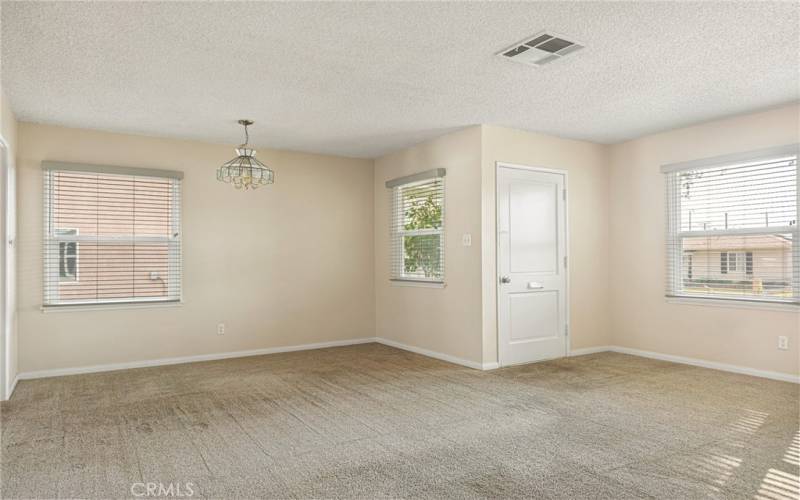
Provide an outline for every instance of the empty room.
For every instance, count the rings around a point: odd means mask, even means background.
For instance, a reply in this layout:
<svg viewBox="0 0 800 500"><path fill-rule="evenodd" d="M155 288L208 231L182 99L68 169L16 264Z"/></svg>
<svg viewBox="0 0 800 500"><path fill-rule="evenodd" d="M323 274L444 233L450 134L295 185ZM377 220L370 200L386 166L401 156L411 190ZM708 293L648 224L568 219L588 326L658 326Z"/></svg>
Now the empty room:
<svg viewBox="0 0 800 500"><path fill-rule="evenodd" d="M0 16L0 498L423 499L800 499L800 3L777 1L420 2L1 1Z"/></svg>

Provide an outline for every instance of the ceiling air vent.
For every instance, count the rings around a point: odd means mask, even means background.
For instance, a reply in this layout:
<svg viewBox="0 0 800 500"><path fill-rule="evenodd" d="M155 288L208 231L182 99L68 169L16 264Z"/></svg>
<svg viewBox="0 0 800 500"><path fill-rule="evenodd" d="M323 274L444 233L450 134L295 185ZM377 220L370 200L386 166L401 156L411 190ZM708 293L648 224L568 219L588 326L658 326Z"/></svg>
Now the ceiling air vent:
<svg viewBox="0 0 800 500"><path fill-rule="evenodd" d="M583 45L567 38L553 33L541 32L529 39L502 50L497 55L516 62L538 67L555 61L567 55L575 52L583 48Z"/></svg>

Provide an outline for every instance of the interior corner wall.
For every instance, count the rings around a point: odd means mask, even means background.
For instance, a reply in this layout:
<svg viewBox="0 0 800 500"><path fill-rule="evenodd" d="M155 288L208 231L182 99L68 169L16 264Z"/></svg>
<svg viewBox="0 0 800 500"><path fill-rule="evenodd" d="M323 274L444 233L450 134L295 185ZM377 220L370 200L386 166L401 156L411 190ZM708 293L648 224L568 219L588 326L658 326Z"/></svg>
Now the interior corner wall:
<svg viewBox="0 0 800 500"><path fill-rule="evenodd" d="M0 262L6 262L6 269L0 271L7 283L10 297L6 298L6 289L0 290L0 300L8 300L9 310L5 311L8 316L8 327L6 344L0 350L7 360L6 376L0 378L4 380L5 386L0 393L9 396L8 391L12 388L18 373L18 333L17 324L16 293L15 252L13 248L9 250L4 234L0 234L2 238L0 253L4 257ZM1 87L0 89L0 134L7 144L10 163L7 167L13 171L16 163L18 126L15 116ZM4 218L0 225L5 233L7 224L9 228L9 237L13 238L16 227L16 207L11 205L9 213L0 210L0 217ZM0 208L6 208L6 195L4 182L0 182ZM16 190L15 176L13 174L6 177L13 185L8 188L13 194ZM5 328L6 318L0 321L0 328Z"/></svg>
<svg viewBox="0 0 800 500"><path fill-rule="evenodd" d="M407 149L376 159L374 180L376 332L378 337L418 349L422 349L473 363L481 363L481 246L479 237L481 229L481 177L480 172L481 150L481 128L476 126L454 132ZM385 181L434 168L445 168L445 288L428 288L401 285L390 282L390 190L385 187ZM472 246L462 246L462 235L466 233L472 234Z"/></svg>
<svg viewBox="0 0 800 500"><path fill-rule="evenodd" d="M611 295L613 343L618 346L794 375L800 374L800 314L797 310L775 310L668 303L664 299L666 255L664 239L666 229L664 181L660 165L711 157L800 142L800 106L793 104L778 108L652 135L611 147L611 173L610 212L611 228ZM777 350L777 338L780 334L789 337L790 350Z"/></svg>
<svg viewBox="0 0 800 500"><path fill-rule="evenodd" d="M248 193L216 181L215 169L235 154L231 146L20 123L18 141L19 267L19 372L60 369L282 347L374 337L373 229L373 161L261 149L258 157L276 171L276 184ZM182 185L183 271L183 304L176 307L82 310L42 313L43 178L40 164L45 160L182 170L185 174ZM217 335L217 323L226 322L225 335Z"/></svg>
<svg viewBox="0 0 800 500"><path fill-rule="evenodd" d="M564 170L568 172L567 204L569 235L568 257L569 261L569 276L568 291L570 302L570 346L572 350L610 345L610 317L608 297L609 272L607 266L609 251L608 199L609 195L608 146L495 126L482 126L482 226L483 334L483 363L498 362L496 247L496 163L500 162Z"/></svg>

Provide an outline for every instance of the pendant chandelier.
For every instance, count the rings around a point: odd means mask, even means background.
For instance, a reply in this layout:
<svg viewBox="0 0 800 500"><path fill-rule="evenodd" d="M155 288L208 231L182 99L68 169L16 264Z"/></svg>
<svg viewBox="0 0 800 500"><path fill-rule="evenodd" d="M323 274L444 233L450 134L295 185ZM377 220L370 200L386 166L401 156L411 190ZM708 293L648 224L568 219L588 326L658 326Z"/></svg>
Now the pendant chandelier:
<svg viewBox="0 0 800 500"><path fill-rule="evenodd" d="M248 126L252 125L254 122L250 120L239 120L238 123L245 127L245 143L236 148L237 157L227 162L217 169L217 180L228 183L232 183L236 189L254 189L274 182L274 172L254 157L257 151L249 147L249 139Z"/></svg>

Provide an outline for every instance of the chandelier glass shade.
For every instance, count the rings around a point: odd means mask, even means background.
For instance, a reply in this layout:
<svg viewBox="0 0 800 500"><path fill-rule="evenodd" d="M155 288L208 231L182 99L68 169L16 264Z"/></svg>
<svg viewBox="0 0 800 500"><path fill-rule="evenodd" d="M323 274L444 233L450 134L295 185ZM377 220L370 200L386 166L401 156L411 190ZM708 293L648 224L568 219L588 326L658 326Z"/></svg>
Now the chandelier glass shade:
<svg viewBox="0 0 800 500"><path fill-rule="evenodd" d="M217 180L232 184L238 189L248 190L274 183L274 172L255 157L256 150L248 147L249 139L248 126L254 123L249 120L239 120L239 123L245 127L245 143L236 148L237 157L227 162L217 169Z"/></svg>

